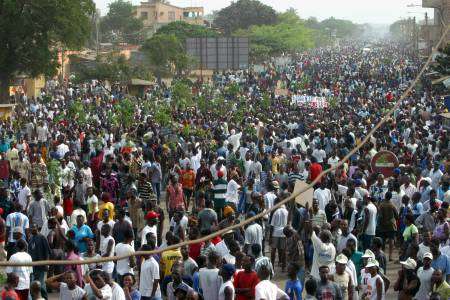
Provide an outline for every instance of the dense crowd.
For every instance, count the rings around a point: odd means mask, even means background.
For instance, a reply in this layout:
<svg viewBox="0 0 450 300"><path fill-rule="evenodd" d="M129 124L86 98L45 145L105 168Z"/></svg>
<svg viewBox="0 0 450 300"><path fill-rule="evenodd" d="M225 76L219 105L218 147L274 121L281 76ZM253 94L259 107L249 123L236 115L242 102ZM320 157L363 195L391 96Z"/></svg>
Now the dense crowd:
<svg viewBox="0 0 450 300"><path fill-rule="evenodd" d="M107 93L94 82L80 85L50 81L37 99L20 95L12 118L1 122L0 151L0 205L1 259L19 263L47 260L78 260L126 255L136 251L160 249L209 235L267 210L292 194L298 181L313 182L323 170L333 167L359 143L407 88L421 66L420 60L407 50L394 44L379 42L366 52L359 43L333 48L316 49L296 56L288 67L267 63L263 72L247 71L216 73L210 82L195 82L192 86L192 95L222 94L227 104L235 102L246 107L242 120L235 119L236 106L229 112L172 109L170 113L176 124L170 132L143 108L150 101L171 101L171 89L158 82L145 93L144 98L133 100L135 124L131 128L112 122L109 116L114 104L125 100L120 88ZM153 255L141 255L102 263L5 268L6 284L1 294L2 300L48 299L49 291L59 291L60 299L110 299L114 300L201 299L209 300L280 299L385 299L388 288L398 291L399 299L450 299L449 182L449 136L439 116L444 110L440 96L432 90L429 80L424 79L403 101L399 109L350 159L320 180L314 188L312 201L291 201L251 223L204 242L194 243ZM370 162L377 153L388 149L398 157L399 165L388 175L373 171ZM328 107L320 108L290 102L291 95L323 96L330 100ZM75 100L82 101L89 116L87 123L71 119L68 111ZM390 261L399 261L402 268L393 282L385 275ZM186 127L202 129L186 134Z"/></svg>

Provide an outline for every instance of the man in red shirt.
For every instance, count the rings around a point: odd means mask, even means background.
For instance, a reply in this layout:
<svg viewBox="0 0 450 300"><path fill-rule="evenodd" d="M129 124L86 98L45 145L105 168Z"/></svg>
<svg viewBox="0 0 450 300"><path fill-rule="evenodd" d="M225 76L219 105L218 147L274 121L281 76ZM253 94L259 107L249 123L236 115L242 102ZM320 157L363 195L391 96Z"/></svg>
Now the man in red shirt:
<svg viewBox="0 0 450 300"><path fill-rule="evenodd" d="M5 155L1 153L0 158L0 179L7 182L9 180L10 174L10 166L9 161L5 159Z"/></svg>
<svg viewBox="0 0 450 300"><path fill-rule="evenodd" d="M311 182L315 180L323 170L322 166L318 163L316 158L314 157L311 158L311 163L309 173L309 179ZM320 183L321 179L320 181L317 183Z"/></svg>
<svg viewBox="0 0 450 300"><path fill-rule="evenodd" d="M15 300L19 300L19 297L15 289L18 285L19 281L19 276L15 273L8 273L6 283L4 287L1 292L1 300L7 300L5 299Z"/></svg>
<svg viewBox="0 0 450 300"><path fill-rule="evenodd" d="M255 286L259 283L259 279L257 274L252 268L253 263L252 262L252 258L247 255L242 258L242 265L244 269L234 274L234 284L236 296L236 300L250 300L255 298Z"/></svg>

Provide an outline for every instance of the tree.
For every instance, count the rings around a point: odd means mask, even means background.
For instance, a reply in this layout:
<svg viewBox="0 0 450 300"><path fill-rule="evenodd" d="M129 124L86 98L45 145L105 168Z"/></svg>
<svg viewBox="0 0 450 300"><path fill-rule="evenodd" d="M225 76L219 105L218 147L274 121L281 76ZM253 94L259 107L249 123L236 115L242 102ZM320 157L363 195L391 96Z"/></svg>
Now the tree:
<svg viewBox="0 0 450 300"><path fill-rule="evenodd" d="M183 21L176 21L168 24L158 29L156 33L157 34L175 35L180 41L184 41L185 38L204 37L218 37L220 33L215 30L204 26L192 24L187 23Z"/></svg>
<svg viewBox="0 0 450 300"><path fill-rule="evenodd" d="M41 75L55 75L57 68L58 49L64 48L77 49L82 46L90 35L90 22L95 6L92 0L55 0L21 1L7 0L0 2L0 99L1 103L9 102L9 85L16 75L22 74L34 77Z"/></svg>
<svg viewBox="0 0 450 300"><path fill-rule="evenodd" d="M235 35L242 36L248 36L250 40L250 54L254 60L264 60L271 56L283 53L294 53L306 49L314 47L314 40L312 36L312 30L306 27L303 22L294 11L289 11L278 16L278 23L273 25L252 26L247 30L239 30L235 32Z"/></svg>
<svg viewBox="0 0 450 300"><path fill-rule="evenodd" d="M277 16L275 10L271 7L263 4L256 0L238 0L227 7L219 11L214 21L214 26L220 29L227 35L232 33L239 29L247 29L253 25L266 25L275 24L277 21Z"/></svg>
<svg viewBox="0 0 450 300"><path fill-rule="evenodd" d="M172 96L171 96L174 106L179 110L184 110L190 106L193 106L193 102L192 97L193 99L192 91L189 85L188 85L184 82L180 80L176 80L178 81L173 82L171 88L172 92Z"/></svg>
<svg viewBox="0 0 450 300"><path fill-rule="evenodd" d="M100 26L101 31L105 38L110 41L133 43L137 43L142 40L142 33L143 23L142 19L135 18L133 11L133 6L131 2L126 2L122 0L117 0L109 5L109 10L106 16L101 19Z"/></svg>
<svg viewBox="0 0 450 300"><path fill-rule="evenodd" d="M436 63L433 67L434 70L444 76L449 75L450 75L450 44L449 42L444 49L440 49L440 53L436 58Z"/></svg>
<svg viewBox="0 0 450 300"><path fill-rule="evenodd" d="M123 55L116 52L112 52L105 55L99 55L96 59L96 61L90 64L83 64L78 57L71 57L71 61L74 61L72 70L73 72L75 82L84 82L94 80L98 80L99 84L106 90L105 85L106 80L112 84L123 85L128 83L133 78L138 78L148 80L152 78L152 76L147 67L143 65L134 65Z"/></svg>
<svg viewBox="0 0 450 300"><path fill-rule="evenodd" d="M180 74L190 66L190 59L186 53L182 42L173 34L156 34L151 38L146 40L143 45L142 49L148 58L153 67L158 80L164 75L169 74L174 71L176 73Z"/></svg>

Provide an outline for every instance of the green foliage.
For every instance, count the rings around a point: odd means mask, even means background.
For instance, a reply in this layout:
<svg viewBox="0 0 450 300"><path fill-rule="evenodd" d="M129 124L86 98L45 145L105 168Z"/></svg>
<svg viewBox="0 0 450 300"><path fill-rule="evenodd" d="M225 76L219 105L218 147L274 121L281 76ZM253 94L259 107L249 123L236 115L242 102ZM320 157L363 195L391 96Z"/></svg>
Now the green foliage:
<svg viewBox="0 0 450 300"><path fill-rule="evenodd" d="M175 21L177 22L172 22L162 27L157 30L156 34L175 35L180 41L184 41L186 38L203 37L218 37L220 33L215 30L204 26L192 24L187 23L183 21Z"/></svg>
<svg viewBox="0 0 450 300"><path fill-rule="evenodd" d="M218 12L213 24L227 35L232 33L239 29L247 29L253 25L264 25L275 24L277 21L277 16L275 10L271 7L263 4L259 1L255 0L239 0L233 3Z"/></svg>
<svg viewBox="0 0 450 300"><path fill-rule="evenodd" d="M172 95L172 100L175 107L179 110L184 110L188 107L193 105L192 97L193 99L192 91L189 85L188 85L184 82L180 81L177 81L173 82L171 87Z"/></svg>
<svg viewBox="0 0 450 300"><path fill-rule="evenodd" d="M338 38L346 38L358 36L362 33L362 26L354 23L348 20L337 19L333 17L320 21L320 29L325 32L329 35L334 35Z"/></svg>
<svg viewBox="0 0 450 300"><path fill-rule="evenodd" d="M312 37L312 31L304 25L304 23L293 11L289 11L278 16L278 23L273 25L252 26L247 30L239 30L235 32L235 35L240 36L248 36L250 39L250 55L256 60L262 60L272 56L284 53L293 53L314 47L314 43Z"/></svg>
<svg viewBox="0 0 450 300"><path fill-rule="evenodd" d="M359 25L347 20L337 19L332 17L324 20L320 22L315 17L311 17L304 21L305 26L312 31L312 38L316 46L323 46L329 44L333 38L348 38L357 37L361 35L364 29L363 25Z"/></svg>
<svg viewBox="0 0 450 300"><path fill-rule="evenodd" d="M135 122L134 118L135 112L135 105L130 99L126 98L117 103L115 106L116 115L117 115L119 119L121 124L123 124L125 128L129 128Z"/></svg>
<svg viewBox="0 0 450 300"><path fill-rule="evenodd" d="M440 54L436 57L436 63L433 67L434 70L442 75L450 75L450 43L448 44L447 44L445 48L441 50Z"/></svg>
<svg viewBox="0 0 450 300"><path fill-rule="evenodd" d="M271 104L271 100L270 95L266 92L265 92L262 97L260 102L261 108L265 109L263 110L268 110L270 108Z"/></svg>
<svg viewBox="0 0 450 300"><path fill-rule="evenodd" d="M47 170L49 178L49 183L54 185L55 186L60 186L61 184L61 166L59 161L55 159L53 159L47 163Z"/></svg>
<svg viewBox="0 0 450 300"><path fill-rule="evenodd" d="M90 19L95 7L93 0L55 0L21 1L6 0L1 2L0 8L0 79L1 101L5 102L9 100L7 88L16 74L23 74L35 77L42 74L50 76L54 75L58 66L57 59L57 50L63 48L77 49L83 46L90 34Z"/></svg>
<svg viewBox="0 0 450 300"><path fill-rule="evenodd" d="M157 123L162 127L167 127L171 125L172 123L172 116L170 107L166 104L160 104L162 105L158 105L155 109L155 114L154 118Z"/></svg>
<svg viewBox="0 0 450 300"><path fill-rule="evenodd" d="M128 83L133 78L137 78L145 80L152 80L152 73L143 65L134 65L122 55L116 52L112 52L105 55L98 56L94 64L90 64L74 63L73 72L75 76L74 82L84 82L92 80L98 80L102 83L107 80L112 84L118 84L123 85ZM72 57L75 62L79 58Z"/></svg>
<svg viewBox="0 0 450 300"><path fill-rule="evenodd" d="M137 43L142 40L141 31L143 27L143 20L134 17L133 12L133 6L131 2L126 2L122 0L117 0L109 4L109 10L106 16L101 19L100 26L101 31L106 41L115 42Z"/></svg>
<svg viewBox="0 0 450 300"><path fill-rule="evenodd" d="M87 115L84 108L83 104L80 100L76 100L71 103L71 104L68 111L68 117L72 120L73 120L82 125L85 125L87 122Z"/></svg>
<svg viewBox="0 0 450 300"><path fill-rule="evenodd" d="M170 73L174 71L179 74L188 68L190 60L185 51L183 43L173 34L156 34L151 38L146 40L141 48L147 56L151 64L155 67L155 71L159 79L165 74Z"/></svg>

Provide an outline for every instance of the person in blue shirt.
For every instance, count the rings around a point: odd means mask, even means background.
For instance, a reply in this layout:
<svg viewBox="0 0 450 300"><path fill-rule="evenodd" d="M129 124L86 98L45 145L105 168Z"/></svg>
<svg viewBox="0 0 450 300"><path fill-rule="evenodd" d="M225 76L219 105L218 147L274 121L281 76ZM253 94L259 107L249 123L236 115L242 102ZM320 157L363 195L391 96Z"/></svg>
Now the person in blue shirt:
<svg viewBox="0 0 450 300"><path fill-rule="evenodd" d="M290 300L300 300L302 299L302 295L303 287L300 281L298 280L297 275L300 269L300 266L296 263L290 263L288 267L288 274L289 280L286 282L285 289L286 294L289 296Z"/></svg>
<svg viewBox="0 0 450 300"><path fill-rule="evenodd" d="M434 258L431 264L432 267L436 270L436 269L440 269L441 270L443 275L447 282L449 282L450 280L450 258L446 255L441 253L440 249L439 248L439 241L437 240L433 240L430 248L431 252L432 253Z"/></svg>
<svg viewBox="0 0 450 300"><path fill-rule="evenodd" d="M74 235L74 241L77 247L78 247L79 253L83 253L87 251L87 240L90 239L94 238L94 235L90 227L84 224L84 216L80 215L78 215L76 219L76 225L75 225L70 229L73 231Z"/></svg>

